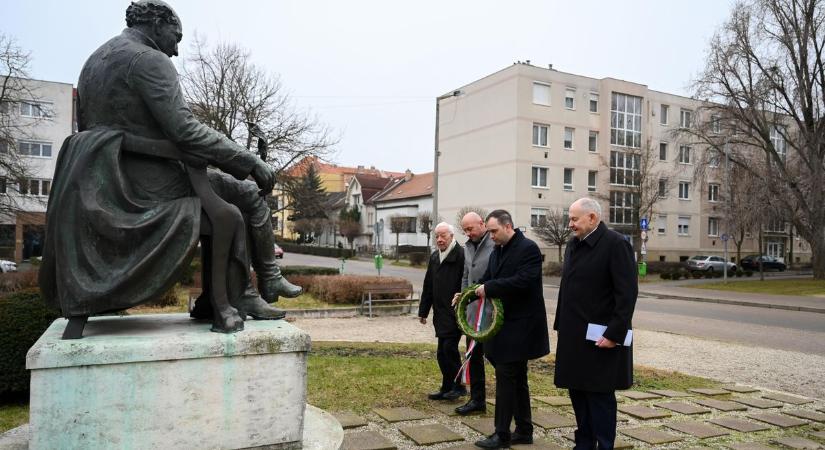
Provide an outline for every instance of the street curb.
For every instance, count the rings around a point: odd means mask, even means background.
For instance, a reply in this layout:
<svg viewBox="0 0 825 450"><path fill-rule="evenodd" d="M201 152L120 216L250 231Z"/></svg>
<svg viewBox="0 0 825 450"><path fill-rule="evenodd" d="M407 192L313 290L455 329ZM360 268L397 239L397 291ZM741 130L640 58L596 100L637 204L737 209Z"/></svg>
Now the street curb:
<svg viewBox="0 0 825 450"><path fill-rule="evenodd" d="M730 305L756 307L761 308L787 310L825 314L825 308L821 308L802 306L761 303L757 303L738 300L734 300L711 298L694 297L655 293L649 292L641 292L638 293L641 295L663 299L673 299L698 302L723 304Z"/></svg>
<svg viewBox="0 0 825 450"><path fill-rule="evenodd" d="M284 309L288 317L299 318L338 318L369 317L365 309L362 313L362 307L357 306L355 307L329 308L325 309ZM373 305L372 309L373 317L394 316L409 314L414 312L413 305Z"/></svg>

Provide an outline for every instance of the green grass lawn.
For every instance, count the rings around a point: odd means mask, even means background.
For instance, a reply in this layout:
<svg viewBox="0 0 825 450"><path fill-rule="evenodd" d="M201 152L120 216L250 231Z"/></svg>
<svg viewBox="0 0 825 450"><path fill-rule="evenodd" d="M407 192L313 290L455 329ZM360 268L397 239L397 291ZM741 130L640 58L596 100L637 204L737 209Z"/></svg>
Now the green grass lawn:
<svg viewBox="0 0 825 450"><path fill-rule="evenodd" d="M808 296L825 296L825 280L803 279L789 279L773 280L767 279L763 281L753 279L745 281L732 281L726 284L721 282L693 285L688 287L695 288L740 292L785 295Z"/></svg>
<svg viewBox="0 0 825 450"><path fill-rule="evenodd" d="M423 408L431 406L432 402L426 399L426 394L438 390L441 378L435 358L436 345L416 344L313 342L313 347L308 359L308 402L320 408L331 411L349 410L364 413L374 408L404 406ZM636 367L635 372L636 384L633 389L667 389L682 390L692 387L716 387L720 384L711 380L641 367ZM552 356L530 362L529 380L532 395L564 395L564 391L557 389L553 384L554 365ZM0 404L0 433L28 422L28 406L24 404ZM495 398L495 386L492 367L487 364L487 398Z"/></svg>

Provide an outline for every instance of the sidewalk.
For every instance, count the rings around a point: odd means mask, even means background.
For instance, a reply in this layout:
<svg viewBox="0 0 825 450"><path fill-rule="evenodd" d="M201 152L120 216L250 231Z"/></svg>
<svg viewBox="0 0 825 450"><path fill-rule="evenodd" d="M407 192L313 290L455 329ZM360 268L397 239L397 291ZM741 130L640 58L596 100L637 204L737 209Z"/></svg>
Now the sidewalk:
<svg viewBox="0 0 825 450"><path fill-rule="evenodd" d="M696 280L670 281L646 283L639 284L639 296L666 298L691 301L779 309L818 313L825 314L825 297L762 294L690 288L691 285L717 282L721 283L721 280L700 279ZM559 277L543 277L544 286L558 287L560 281Z"/></svg>

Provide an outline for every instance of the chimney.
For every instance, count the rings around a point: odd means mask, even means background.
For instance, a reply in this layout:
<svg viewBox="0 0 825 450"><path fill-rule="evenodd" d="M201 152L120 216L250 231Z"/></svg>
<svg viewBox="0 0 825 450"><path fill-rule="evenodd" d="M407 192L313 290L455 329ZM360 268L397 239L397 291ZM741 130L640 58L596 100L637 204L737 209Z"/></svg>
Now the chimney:
<svg viewBox="0 0 825 450"><path fill-rule="evenodd" d="M413 177L413 173L408 169L406 169L405 173L404 180L407 181L411 180Z"/></svg>

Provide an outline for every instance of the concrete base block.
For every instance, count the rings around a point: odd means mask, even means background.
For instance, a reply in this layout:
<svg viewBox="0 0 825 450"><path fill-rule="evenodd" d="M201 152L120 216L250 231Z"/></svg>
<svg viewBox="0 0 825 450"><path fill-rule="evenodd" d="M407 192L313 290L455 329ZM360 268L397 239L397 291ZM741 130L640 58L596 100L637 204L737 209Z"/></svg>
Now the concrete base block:
<svg viewBox="0 0 825 450"><path fill-rule="evenodd" d="M193 321L184 314L91 318L81 340L60 340L66 320L55 321L27 354L27 366L31 371L29 449L71 448L95 449L122 448L207 449L270 448L301 448L306 400L306 354L310 346L310 336L285 321L246 321L244 331L232 335L209 332L211 324Z"/></svg>

